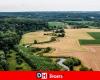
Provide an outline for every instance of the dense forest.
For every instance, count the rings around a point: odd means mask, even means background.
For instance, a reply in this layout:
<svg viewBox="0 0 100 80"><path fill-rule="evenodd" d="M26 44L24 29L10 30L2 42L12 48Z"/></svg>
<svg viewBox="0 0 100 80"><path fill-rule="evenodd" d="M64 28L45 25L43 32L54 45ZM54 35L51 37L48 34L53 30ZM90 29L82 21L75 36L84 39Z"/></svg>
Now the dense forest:
<svg viewBox="0 0 100 80"><path fill-rule="evenodd" d="M91 12L85 11L87 12L75 11L71 11L69 12L8 12L4 13L6 12L1 12L0 14L0 18L15 17L21 17L28 18L41 19L49 21L55 21L53 20L58 21L71 20L75 21L86 20L100 20L100 12L99 11Z"/></svg>
<svg viewBox="0 0 100 80"><path fill-rule="evenodd" d="M38 20L24 19L13 19L9 18L11 19L6 19L0 20L0 48L2 49L6 48L7 49L8 47L8 50L10 45L11 47L15 44L18 44L19 40L20 42L21 37L24 33L38 30L42 30L43 28L47 27L47 23L43 21Z"/></svg>

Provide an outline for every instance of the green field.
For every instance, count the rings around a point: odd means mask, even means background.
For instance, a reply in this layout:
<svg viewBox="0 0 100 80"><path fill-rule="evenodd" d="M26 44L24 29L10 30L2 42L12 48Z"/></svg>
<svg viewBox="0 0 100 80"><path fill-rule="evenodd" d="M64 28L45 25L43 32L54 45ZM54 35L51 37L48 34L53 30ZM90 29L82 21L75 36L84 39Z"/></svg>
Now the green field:
<svg viewBox="0 0 100 80"><path fill-rule="evenodd" d="M92 37L96 39L100 39L100 32L88 32L88 34L92 36Z"/></svg>
<svg viewBox="0 0 100 80"><path fill-rule="evenodd" d="M96 39L98 40L79 40L80 44L83 45L96 44L100 44L100 39Z"/></svg>
<svg viewBox="0 0 100 80"><path fill-rule="evenodd" d="M62 22L48 22L49 27L55 27L53 26L60 27L64 27L66 25Z"/></svg>
<svg viewBox="0 0 100 80"><path fill-rule="evenodd" d="M18 53L12 50L8 55L7 53L8 58L7 56L7 61L9 65L10 66L8 66L10 71L12 71L17 70L15 69L20 70L31 70L31 68L20 56L16 55ZM20 59L21 61L20 65L19 63L18 65ZM17 68L18 68L19 69L17 69Z"/></svg>
<svg viewBox="0 0 100 80"><path fill-rule="evenodd" d="M88 32L88 34L92 36L95 40L86 40L80 39L79 41L81 45L82 45L95 44L100 44L100 32Z"/></svg>
<svg viewBox="0 0 100 80"><path fill-rule="evenodd" d="M92 21L64 21L67 23L81 23L85 24L90 23L95 23Z"/></svg>

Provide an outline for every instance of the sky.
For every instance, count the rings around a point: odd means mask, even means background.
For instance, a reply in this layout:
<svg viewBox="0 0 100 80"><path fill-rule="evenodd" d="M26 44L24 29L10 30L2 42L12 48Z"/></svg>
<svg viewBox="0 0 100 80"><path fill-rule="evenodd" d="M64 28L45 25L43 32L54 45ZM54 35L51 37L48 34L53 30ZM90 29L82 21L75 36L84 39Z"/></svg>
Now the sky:
<svg viewBox="0 0 100 80"><path fill-rule="evenodd" d="M100 11L100 0L0 0L0 12L11 12L26 11Z"/></svg>

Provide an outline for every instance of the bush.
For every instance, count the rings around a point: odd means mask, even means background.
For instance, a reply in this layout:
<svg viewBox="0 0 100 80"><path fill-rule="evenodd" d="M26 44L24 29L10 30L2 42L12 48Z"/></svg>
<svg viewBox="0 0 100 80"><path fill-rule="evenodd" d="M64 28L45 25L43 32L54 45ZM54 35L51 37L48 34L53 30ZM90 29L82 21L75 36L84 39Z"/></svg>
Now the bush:
<svg viewBox="0 0 100 80"><path fill-rule="evenodd" d="M13 53L13 51L11 50L9 50L9 54Z"/></svg>
<svg viewBox="0 0 100 80"><path fill-rule="evenodd" d="M59 30L54 30L55 33L65 33L64 29L57 29Z"/></svg>
<svg viewBox="0 0 100 80"><path fill-rule="evenodd" d="M23 62L23 60L18 56L17 55L16 60L17 64L21 65Z"/></svg>
<svg viewBox="0 0 100 80"><path fill-rule="evenodd" d="M74 67L75 66L81 65L81 61L79 59L73 58Z"/></svg>
<svg viewBox="0 0 100 80"><path fill-rule="evenodd" d="M16 70L22 70L24 68L22 67L16 67Z"/></svg>
<svg viewBox="0 0 100 80"><path fill-rule="evenodd" d="M66 60L63 64L69 67L71 71L72 70L73 70L74 63L72 59L73 58L70 58L66 59Z"/></svg>
<svg viewBox="0 0 100 80"><path fill-rule="evenodd" d="M20 59L20 57L18 56L16 56L16 59Z"/></svg>
<svg viewBox="0 0 100 80"><path fill-rule="evenodd" d="M17 54L16 52L16 56L19 56L18 52Z"/></svg>
<svg viewBox="0 0 100 80"><path fill-rule="evenodd" d="M23 60L19 59L16 60L17 64L21 65L23 62Z"/></svg>
<svg viewBox="0 0 100 80"><path fill-rule="evenodd" d="M90 69L86 68L88 67L82 66L81 65L80 71L90 71Z"/></svg>
<svg viewBox="0 0 100 80"><path fill-rule="evenodd" d="M66 35L64 33L60 33L59 35L58 33L58 37L64 37Z"/></svg>
<svg viewBox="0 0 100 80"><path fill-rule="evenodd" d="M60 58L55 61L55 62L59 62L60 60Z"/></svg>
<svg viewBox="0 0 100 80"><path fill-rule="evenodd" d="M48 53L48 52L52 50L50 49L52 48L49 47L45 48L44 53Z"/></svg>
<svg viewBox="0 0 100 80"><path fill-rule="evenodd" d="M1 64L0 65L0 71L3 71L3 68Z"/></svg>
<svg viewBox="0 0 100 80"><path fill-rule="evenodd" d="M7 58L11 58L11 55L9 54L6 55Z"/></svg>
<svg viewBox="0 0 100 80"><path fill-rule="evenodd" d="M42 50L42 48L31 48L32 53L33 52L37 52Z"/></svg>
<svg viewBox="0 0 100 80"><path fill-rule="evenodd" d="M49 35L49 33L44 33L44 35Z"/></svg>
<svg viewBox="0 0 100 80"><path fill-rule="evenodd" d="M51 37L51 41L56 41L56 38L55 37Z"/></svg>
<svg viewBox="0 0 100 80"><path fill-rule="evenodd" d="M34 40L34 44L37 44L38 43L37 40Z"/></svg>
<svg viewBox="0 0 100 80"><path fill-rule="evenodd" d="M72 69L73 71L73 67L76 66L81 65L81 61L79 59L73 58L69 57L71 58L67 58L65 62L63 64L69 67L71 71Z"/></svg>

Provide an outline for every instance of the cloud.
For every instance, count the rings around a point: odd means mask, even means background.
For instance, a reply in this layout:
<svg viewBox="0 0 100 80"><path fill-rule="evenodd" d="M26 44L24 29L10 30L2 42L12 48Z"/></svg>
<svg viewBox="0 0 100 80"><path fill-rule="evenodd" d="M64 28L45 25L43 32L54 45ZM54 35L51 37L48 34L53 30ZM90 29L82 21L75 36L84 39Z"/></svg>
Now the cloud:
<svg viewBox="0 0 100 80"><path fill-rule="evenodd" d="M100 0L0 0L0 11L91 11L100 10Z"/></svg>

